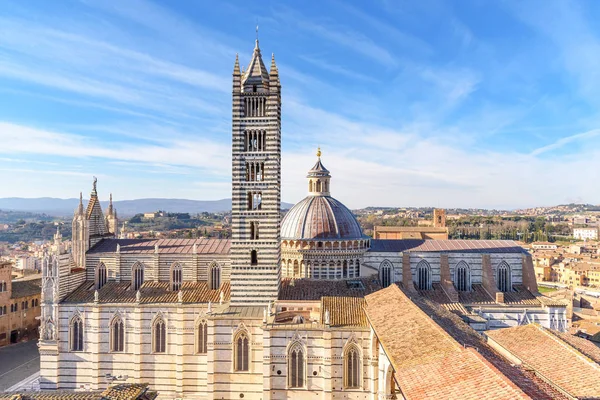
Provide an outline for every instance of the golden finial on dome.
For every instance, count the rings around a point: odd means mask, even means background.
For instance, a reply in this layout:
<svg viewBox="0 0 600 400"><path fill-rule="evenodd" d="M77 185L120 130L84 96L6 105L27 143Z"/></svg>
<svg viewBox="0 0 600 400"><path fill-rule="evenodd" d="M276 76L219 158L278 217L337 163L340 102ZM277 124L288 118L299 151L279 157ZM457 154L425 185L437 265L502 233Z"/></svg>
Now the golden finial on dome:
<svg viewBox="0 0 600 400"><path fill-rule="evenodd" d="M320 146L319 146L316 154L318 158L319 157L320 159L321 153L322 155L320 148Z"/></svg>

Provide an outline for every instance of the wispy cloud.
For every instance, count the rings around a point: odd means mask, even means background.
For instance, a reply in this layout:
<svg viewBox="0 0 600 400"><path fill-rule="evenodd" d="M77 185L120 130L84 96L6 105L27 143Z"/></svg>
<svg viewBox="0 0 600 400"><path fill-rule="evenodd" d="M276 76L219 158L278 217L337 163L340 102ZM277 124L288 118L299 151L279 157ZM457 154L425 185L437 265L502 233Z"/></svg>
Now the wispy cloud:
<svg viewBox="0 0 600 400"><path fill-rule="evenodd" d="M568 144L573 142L578 141L585 139L589 139L600 135L600 129L596 129L576 134L570 136L564 137L550 144L536 149L529 154L533 156L537 156L547 152L559 149Z"/></svg>

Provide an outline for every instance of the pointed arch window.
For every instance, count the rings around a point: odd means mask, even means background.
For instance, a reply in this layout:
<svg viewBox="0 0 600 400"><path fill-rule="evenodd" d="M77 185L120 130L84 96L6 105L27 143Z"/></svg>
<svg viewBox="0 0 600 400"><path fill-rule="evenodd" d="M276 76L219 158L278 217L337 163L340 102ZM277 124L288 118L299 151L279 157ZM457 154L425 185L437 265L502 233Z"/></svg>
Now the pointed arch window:
<svg viewBox="0 0 600 400"><path fill-rule="evenodd" d="M180 264L177 263L172 266L171 271L171 290L174 291L178 291L181 289L182 283L182 268Z"/></svg>
<svg viewBox="0 0 600 400"><path fill-rule="evenodd" d="M387 260L383 261L380 267L380 277L381 283L384 288L389 286L392 282L392 275L393 267L391 263Z"/></svg>
<svg viewBox="0 0 600 400"><path fill-rule="evenodd" d="M511 277L510 266L504 261L498 266L497 273L497 286L499 291L504 292L510 292L512 287L511 284Z"/></svg>
<svg viewBox="0 0 600 400"><path fill-rule="evenodd" d="M361 378L361 358L359 349L354 345L350 345L345 352L344 357L344 382L345 388L350 389L355 389L361 387L360 376Z"/></svg>
<svg viewBox="0 0 600 400"><path fill-rule="evenodd" d="M72 317L70 328L70 347L71 351L83 351L84 339L84 327L82 319L78 316Z"/></svg>
<svg viewBox="0 0 600 400"><path fill-rule="evenodd" d="M471 291L471 284L470 269L466 262L461 261L456 265L455 280L455 285L458 291Z"/></svg>
<svg viewBox="0 0 600 400"><path fill-rule="evenodd" d="M209 287L211 290L215 290L219 289L220 285L221 274L220 267L219 265L215 263L210 268L210 280Z"/></svg>
<svg viewBox="0 0 600 400"><path fill-rule="evenodd" d="M430 266L428 262L423 259L417 266L417 286L419 290L431 290L431 271Z"/></svg>
<svg viewBox="0 0 600 400"><path fill-rule="evenodd" d="M141 263L137 263L133 266L132 271L132 287L134 291L136 291L140 289L144 281L144 269L142 264Z"/></svg>
<svg viewBox="0 0 600 400"><path fill-rule="evenodd" d="M254 265L258 265L257 251L256 250L252 250L251 253L251 265L256 266Z"/></svg>
<svg viewBox="0 0 600 400"><path fill-rule="evenodd" d="M100 289L106 284L107 280L107 269L104 263L100 263L97 267L97 276L96 281L98 290Z"/></svg>
<svg viewBox="0 0 600 400"><path fill-rule="evenodd" d="M166 353L166 324L164 320L159 316L155 321L153 325L153 349L154 353Z"/></svg>
<svg viewBox="0 0 600 400"><path fill-rule="evenodd" d="M208 326L207 321L203 320L198 324L197 331L197 352L200 354L206 354L207 352L208 330Z"/></svg>
<svg viewBox="0 0 600 400"><path fill-rule="evenodd" d="M249 338L246 332L240 332L236 337L234 344L234 371L249 371Z"/></svg>
<svg viewBox="0 0 600 400"><path fill-rule="evenodd" d="M111 324L111 336L110 334L111 342L111 352L124 352L125 331L124 322L121 317L117 316L113 320Z"/></svg>
<svg viewBox="0 0 600 400"><path fill-rule="evenodd" d="M290 347L288 353L289 388L301 388L305 386L305 370L306 372L305 363L305 359L303 345L296 343Z"/></svg>

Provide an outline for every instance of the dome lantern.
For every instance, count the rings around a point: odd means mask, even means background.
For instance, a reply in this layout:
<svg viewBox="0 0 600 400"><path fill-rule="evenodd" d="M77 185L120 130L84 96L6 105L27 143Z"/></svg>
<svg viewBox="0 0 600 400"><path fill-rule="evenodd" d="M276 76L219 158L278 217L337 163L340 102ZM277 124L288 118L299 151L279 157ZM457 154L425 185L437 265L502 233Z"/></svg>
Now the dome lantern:
<svg viewBox="0 0 600 400"><path fill-rule="evenodd" d="M319 147L316 156L317 154L318 159L316 164L309 170L307 176L309 188L309 195L314 196L330 196L330 180L331 178L330 173L324 166L321 161L321 151Z"/></svg>

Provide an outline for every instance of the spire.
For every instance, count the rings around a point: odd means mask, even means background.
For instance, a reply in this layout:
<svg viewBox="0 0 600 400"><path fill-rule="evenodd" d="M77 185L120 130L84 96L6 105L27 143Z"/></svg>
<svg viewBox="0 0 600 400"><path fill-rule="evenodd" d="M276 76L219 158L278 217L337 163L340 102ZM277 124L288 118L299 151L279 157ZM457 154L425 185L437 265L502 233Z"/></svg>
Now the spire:
<svg viewBox="0 0 600 400"><path fill-rule="evenodd" d="M112 197L112 193L110 193L109 198L109 205L107 211L107 215L113 215L113 206Z"/></svg>
<svg viewBox="0 0 600 400"><path fill-rule="evenodd" d="M235 75L239 75L240 73L239 58L237 52L236 55L235 61L233 74Z"/></svg>
<svg viewBox="0 0 600 400"><path fill-rule="evenodd" d="M242 83L245 92L249 92L258 91L259 88L268 88L269 74L263 62L260 50L258 37L255 42L255 46L251 60L242 78Z"/></svg>
<svg viewBox="0 0 600 400"><path fill-rule="evenodd" d="M82 192L80 192L80 195L78 208L76 212L77 215L83 215L84 211L83 204Z"/></svg>

